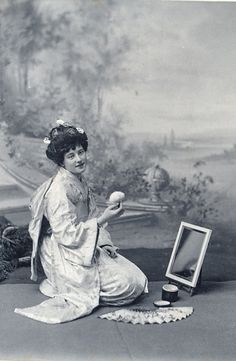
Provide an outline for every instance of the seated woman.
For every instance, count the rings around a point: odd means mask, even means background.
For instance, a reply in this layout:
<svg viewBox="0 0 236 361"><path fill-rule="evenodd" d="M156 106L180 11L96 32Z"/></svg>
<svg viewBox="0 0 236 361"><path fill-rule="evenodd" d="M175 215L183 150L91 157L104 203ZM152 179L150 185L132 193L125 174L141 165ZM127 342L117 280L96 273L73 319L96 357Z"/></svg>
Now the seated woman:
<svg viewBox="0 0 236 361"><path fill-rule="evenodd" d="M48 146L46 151L47 157L59 166L57 174L42 185L35 192L31 201L32 219L29 226L29 230L33 243L33 249L31 263L32 280L37 280L37 266L39 259L47 278L40 285L40 291L50 298L36 306L20 309L15 309L15 312L34 319L48 323L59 323L69 321L90 314L98 305L108 305L119 306L131 303L139 296L147 290L147 278L138 267L117 253L117 248L113 246L109 233L105 229L105 224L123 213L122 204L118 207L109 205L100 215L97 209L94 196L83 175L87 164L87 153L88 141L87 136L83 129L62 122L51 130L47 139Z"/></svg>

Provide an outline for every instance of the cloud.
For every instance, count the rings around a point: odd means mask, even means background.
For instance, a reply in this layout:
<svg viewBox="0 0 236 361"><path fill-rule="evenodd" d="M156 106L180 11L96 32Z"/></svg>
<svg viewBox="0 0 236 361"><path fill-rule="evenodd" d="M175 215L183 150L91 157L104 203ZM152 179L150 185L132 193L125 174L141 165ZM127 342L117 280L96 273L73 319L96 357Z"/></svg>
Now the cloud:
<svg viewBox="0 0 236 361"><path fill-rule="evenodd" d="M139 127L143 118L150 129L156 128L156 121L160 122L168 128L175 125L189 131L193 131L201 127L207 129L211 127L213 122L216 127L222 128L224 124L235 128L234 121L236 115L234 95L236 88L236 53L235 42L236 24L235 20L236 12L236 3L202 3L159 2L150 0L144 2L139 0L131 5L124 4L123 12L126 16L124 27L132 40L133 46L125 63L130 74L126 81L130 88L129 92L120 94L123 103L129 110L130 115ZM133 96L135 89L140 96ZM185 128L188 123L191 127Z"/></svg>

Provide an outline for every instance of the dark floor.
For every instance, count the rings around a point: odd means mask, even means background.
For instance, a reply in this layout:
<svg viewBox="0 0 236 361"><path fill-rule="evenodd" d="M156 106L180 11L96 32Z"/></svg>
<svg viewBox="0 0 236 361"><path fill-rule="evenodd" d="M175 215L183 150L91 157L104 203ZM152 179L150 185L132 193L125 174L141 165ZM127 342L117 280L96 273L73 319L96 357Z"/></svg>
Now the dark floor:
<svg viewBox="0 0 236 361"><path fill-rule="evenodd" d="M120 254L121 254L133 262L142 269L142 270L147 276L150 281L161 281L165 279L165 274L172 249L151 249L139 248L137 249L130 249L120 250ZM213 249L209 249L209 251L206 255L204 262L202 277L204 281L223 281L236 280L235 256L227 254L220 254ZM30 278L30 267L20 267L10 274L6 280L2 282L3 284L10 283L14 284L17 283L31 283Z"/></svg>

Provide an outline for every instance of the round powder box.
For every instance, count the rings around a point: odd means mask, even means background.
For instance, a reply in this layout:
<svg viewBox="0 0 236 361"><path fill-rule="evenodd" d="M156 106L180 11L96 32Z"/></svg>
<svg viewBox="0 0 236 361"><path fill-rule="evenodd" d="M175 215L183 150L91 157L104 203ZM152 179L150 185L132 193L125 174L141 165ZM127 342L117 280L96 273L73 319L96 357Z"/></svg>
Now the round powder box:
<svg viewBox="0 0 236 361"><path fill-rule="evenodd" d="M155 305L155 306L160 308L161 307L167 307L171 306L171 305L169 301L161 300L157 300L152 303Z"/></svg>
<svg viewBox="0 0 236 361"><path fill-rule="evenodd" d="M162 300L169 301L169 302L173 302L177 301L178 297L178 287L174 285L170 284L164 284L162 288Z"/></svg>

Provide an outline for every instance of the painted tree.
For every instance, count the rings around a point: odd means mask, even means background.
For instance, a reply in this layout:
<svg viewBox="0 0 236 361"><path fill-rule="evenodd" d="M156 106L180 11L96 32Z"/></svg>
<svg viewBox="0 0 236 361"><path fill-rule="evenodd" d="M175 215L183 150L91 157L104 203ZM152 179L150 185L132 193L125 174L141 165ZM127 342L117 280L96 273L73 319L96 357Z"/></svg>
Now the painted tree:
<svg viewBox="0 0 236 361"><path fill-rule="evenodd" d="M67 25L64 30L62 41L58 44L57 52L60 57L61 61L57 75L63 79L68 84L67 91L70 96L70 105L69 107L72 121L76 121L87 130L90 140L92 152L91 159L93 167L101 167L105 160L109 161L109 158L119 158L118 150L122 148L121 144L123 140L119 136L119 131L122 121L123 116L115 106L107 111L103 111L106 104L106 94L111 90L113 86L118 86L122 79L124 73L122 63L123 59L129 48L129 43L126 35L118 33L114 17L118 9L118 3L113 1L104 0L102 1L80 1L76 2L73 11L67 11L66 15Z"/></svg>
<svg viewBox="0 0 236 361"><path fill-rule="evenodd" d="M33 0L10 0L7 6L3 9L2 28L2 35L4 43L5 64L9 66L11 72L16 66L17 75L16 84L18 93L25 96L27 95L28 87L29 67L36 62L35 55L39 52L42 47L42 31L43 25L42 18L35 5L37 3Z"/></svg>
<svg viewBox="0 0 236 361"><path fill-rule="evenodd" d="M91 117L97 121L101 121L103 114L104 92L110 90L112 86L118 85L121 73L122 58L129 48L127 37L123 35L116 35L114 20L114 14L117 9L117 5L112 1L105 0L100 2L94 1L79 1L75 3L75 7L73 12L67 13L67 17L70 25L66 30L63 41L59 45L59 52L62 57L62 72L66 77L70 85L74 90L74 94L77 100L77 106L82 118L87 121L91 121Z"/></svg>
<svg viewBox="0 0 236 361"><path fill-rule="evenodd" d="M1 60L2 69L5 76L2 80L2 89L4 89L5 97L4 107L2 117L7 123L10 133L18 133L21 131L27 134L37 136L45 132L48 127L45 111L49 111L61 104L65 104L65 99L58 91L58 86L52 83L52 70L48 76L48 81L43 84L45 86L33 86L30 77L34 79L34 71L42 65L42 60L40 56L43 52L55 49L57 43L61 40L60 33L63 29L65 19L63 14L57 16L56 19L48 19L40 10L38 1L32 0L10 0L0 4L2 15L1 30L2 46L4 49Z"/></svg>
<svg viewBox="0 0 236 361"><path fill-rule="evenodd" d="M89 136L90 144L90 163L94 184L98 185L99 180L105 178L108 183L115 185L113 178L120 174L124 182L131 184L129 170L134 164L132 159L136 159L133 147L124 153L125 144L120 132L123 120L127 120L120 110L118 103L108 108L107 96L113 87L124 86L125 64L126 55L130 48L128 37L122 28L119 17L121 6L118 0L63 1L9 0L2 9L4 14L3 37L5 50L4 55L5 60L4 67L6 71L5 84L7 102L4 106L4 118L7 122L9 132L16 134L20 132L37 137L44 137L57 118L62 118L84 127ZM114 174L108 175L108 170L111 163L115 165ZM133 182L137 177L133 175Z"/></svg>
<svg viewBox="0 0 236 361"><path fill-rule="evenodd" d="M47 8L42 6L46 1L39 2L34 0L9 0L3 8L4 21L2 27L2 31L4 43L5 71L8 75L5 86L8 91L8 99L11 104L17 103L19 108L25 110L25 120L27 116L27 107L31 110L31 102L33 108L37 108L37 100L35 104L34 94L38 97L41 111L42 107L41 96L52 100L46 89L55 87L61 89L61 93L53 105L56 114L69 110L71 120L80 120L89 128L99 128L101 132L104 127L104 93L110 90L113 85L117 85L121 76L122 58L128 48L127 37L116 32L113 19L117 6L115 2L106 0L99 2L95 1L83 2L85 1L69 2L70 6L65 2L65 10L57 11L56 15L47 12ZM42 77L45 87L41 84L34 85L34 78L38 70L43 76L47 71L48 77ZM11 106L11 118L15 112L22 113ZM59 103L63 103L65 107L58 107ZM22 131L26 128L22 123ZM28 78L31 73L32 81ZM21 98L18 103L17 98ZM32 116L32 111L28 113Z"/></svg>

